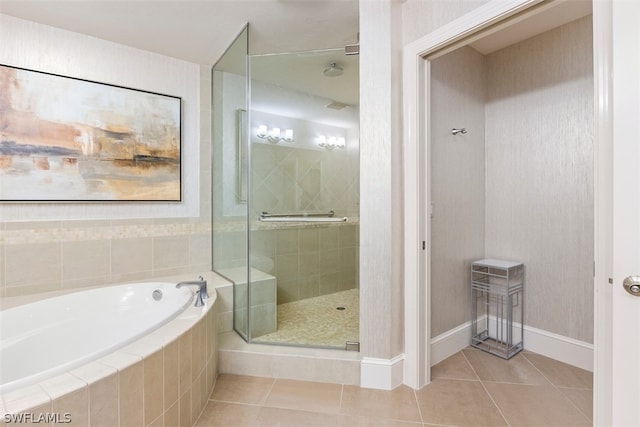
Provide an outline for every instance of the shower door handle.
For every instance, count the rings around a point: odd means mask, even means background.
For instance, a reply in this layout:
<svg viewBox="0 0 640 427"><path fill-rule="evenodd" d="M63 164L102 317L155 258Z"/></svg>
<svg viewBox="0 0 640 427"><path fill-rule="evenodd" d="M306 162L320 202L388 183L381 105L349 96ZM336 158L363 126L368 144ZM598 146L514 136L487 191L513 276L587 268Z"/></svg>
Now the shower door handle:
<svg viewBox="0 0 640 427"><path fill-rule="evenodd" d="M624 279L623 284L624 289L630 294L634 296L640 296L640 276L628 276L628 277Z"/></svg>

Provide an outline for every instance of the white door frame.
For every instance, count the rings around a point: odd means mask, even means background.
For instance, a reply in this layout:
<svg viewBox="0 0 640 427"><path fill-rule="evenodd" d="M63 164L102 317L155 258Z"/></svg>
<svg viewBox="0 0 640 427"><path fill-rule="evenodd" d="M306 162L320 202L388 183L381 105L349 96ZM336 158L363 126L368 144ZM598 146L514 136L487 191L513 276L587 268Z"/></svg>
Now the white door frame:
<svg viewBox="0 0 640 427"><path fill-rule="evenodd" d="M549 6L541 0L494 0L404 47L403 52L403 105L404 125L403 144L404 214L405 344L404 383L413 388L419 389L430 382L430 226L426 207L430 199L430 174L427 166L430 162L429 121L429 105L424 101L429 98L430 64L427 56L452 50L481 32L495 31L520 19L530 11ZM596 285L595 307L594 420L597 425L609 425L611 418L611 399L606 379L611 369L611 353L607 353L611 318L610 289L604 284L611 275L611 252L612 220L611 201L612 175L612 144L610 96L611 50L611 2L595 0L593 7L595 105L596 109L594 147L594 177Z"/></svg>

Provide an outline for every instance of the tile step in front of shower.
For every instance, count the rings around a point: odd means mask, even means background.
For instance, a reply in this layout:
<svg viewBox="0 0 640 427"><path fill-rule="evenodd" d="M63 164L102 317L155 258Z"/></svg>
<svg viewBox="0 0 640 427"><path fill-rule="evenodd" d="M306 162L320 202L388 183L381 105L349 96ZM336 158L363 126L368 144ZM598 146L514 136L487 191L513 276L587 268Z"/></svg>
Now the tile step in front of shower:
<svg viewBox="0 0 640 427"><path fill-rule="evenodd" d="M247 344L235 331L218 333L218 373L312 381L352 385L360 385L360 352L351 351L259 344Z"/></svg>

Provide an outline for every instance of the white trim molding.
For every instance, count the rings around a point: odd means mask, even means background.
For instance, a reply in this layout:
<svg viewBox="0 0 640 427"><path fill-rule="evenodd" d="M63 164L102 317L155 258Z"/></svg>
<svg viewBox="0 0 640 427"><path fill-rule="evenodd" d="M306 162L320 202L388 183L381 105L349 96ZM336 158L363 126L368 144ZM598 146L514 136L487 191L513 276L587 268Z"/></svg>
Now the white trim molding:
<svg viewBox="0 0 640 427"><path fill-rule="evenodd" d="M471 339L471 322L466 322L435 337L431 341L430 365L433 366L469 346Z"/></svg>
<svg viewBox="0 0 640 427"><path fill-rule="evenodd" d="M529 326L525 325L523 343L526 350L593 372L594 368L594 348L592 344ZM431 341L431 367L469 346L471 337L471 322L466 322L435 337ZM520 328L515 323L513 327Z"/></svg>
<svg viewBox="0 0 640 427"><path fill-rule="evenodd" d="M361 382L360 386L363 388L368 388L386 390L391 390L397 387L403 383L403 367L405 358L405 354L400 354L391 359L386 359L363 357L361 361Z"/></svg>
<svg viewBox="0 0 640 427"><path fill-rule="evenodd" d="M546 331L525 325L524 330L524 348L532 352L593 372L594 348L593 344L588 343Z"/></svg>

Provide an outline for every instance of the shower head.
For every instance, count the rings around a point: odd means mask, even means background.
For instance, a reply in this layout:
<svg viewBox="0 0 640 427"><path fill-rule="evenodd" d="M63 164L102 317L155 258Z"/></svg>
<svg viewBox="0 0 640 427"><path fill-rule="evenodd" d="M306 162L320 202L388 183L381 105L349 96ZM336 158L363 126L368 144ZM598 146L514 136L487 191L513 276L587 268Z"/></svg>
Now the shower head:
<svg viewBox="0 0 640 427"><path fill-rule="evenodd" d="M332 102L324 106L327 108L337 110L341 110L349 106L350 105L340 102L336 101L332 101Z"/></svg>
<svg viewBox="0 0 640 427"><path fill-rule="evenodd" d="M336 62L332 62L329 67L324 70L323 74L327 77L336 77L341 75L344 73L344 69L338 66Z"/></svg>

